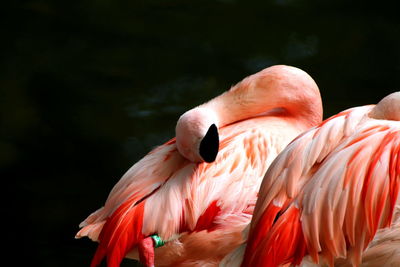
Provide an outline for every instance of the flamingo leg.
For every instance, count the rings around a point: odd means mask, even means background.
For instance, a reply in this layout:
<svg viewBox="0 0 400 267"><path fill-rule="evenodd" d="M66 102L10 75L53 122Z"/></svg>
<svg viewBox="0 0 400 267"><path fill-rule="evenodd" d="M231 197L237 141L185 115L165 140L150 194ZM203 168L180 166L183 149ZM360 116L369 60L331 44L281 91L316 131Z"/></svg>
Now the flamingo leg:
<svg viewBox="0 0 400 267"><path fill-rule="evenodd" d="M141 263L146 267L154 267L154 251L155 243L152 237L150 236L148 237L143 239L139 242L138 246L139 258Z"/></svg>

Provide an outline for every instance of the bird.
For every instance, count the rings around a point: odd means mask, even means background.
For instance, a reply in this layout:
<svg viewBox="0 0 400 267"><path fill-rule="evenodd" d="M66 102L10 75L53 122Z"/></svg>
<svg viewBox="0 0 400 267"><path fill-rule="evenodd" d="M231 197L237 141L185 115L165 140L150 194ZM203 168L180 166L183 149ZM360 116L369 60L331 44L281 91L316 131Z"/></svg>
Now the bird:
<svg viewBox="0 0 400 267"><path fill-rule="evenodd" d="M395 92L383 98L377 105L368 105L347 109L325 120L319 125L304 132L294 139L276 158L271 164L264 177L260 188L259 195L250 225L242 232L248 240L224 258L220 266L346 266L400 266L400 199L399 195L400 179L400 92Z"/></svg>
<svg viewBox="0 0 400 267"><path fill-rule="evenodd" d="M295 67L283 65L274 65L249 76L220 95L186 112L178 119L175 130L176 137L157 147L132 166L113 187L103 207L89 215L80 225L76 238L87 237L100 243L91 262L91 266L97 266L106 258L108 267L118 267L125 257L139 260L146 266L217 266L220 260L228 253L243 242L241 232L250 221L262 179L270 163L287 144L300 133L322 122L322 102L317 83L304 71Z"/></svg>

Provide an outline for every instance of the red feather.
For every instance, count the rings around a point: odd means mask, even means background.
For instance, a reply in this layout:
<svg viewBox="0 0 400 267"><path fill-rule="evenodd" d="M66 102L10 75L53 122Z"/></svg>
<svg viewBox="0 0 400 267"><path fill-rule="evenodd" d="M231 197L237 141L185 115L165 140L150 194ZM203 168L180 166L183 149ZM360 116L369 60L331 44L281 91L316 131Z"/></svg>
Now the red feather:
<svg viewBox="0 0 400 267"><path fill-rule="evenodd" d="M207 230L210 231L214 230L216 225L214 221L215 218L221 210L219 206L217 206L217 200L214 200L199 218L195 227L193 230L194 232L197 231Z"/></svg>
<svg viewBox="0 0 400 267"><path fill-rule="evenodd" d="M104 257L107 256L107 261L108 267L118 267L125 256L137 243L145 237L142 233L144 206L144 201L135 206L137 199L136 197L132 197L122 204L108 219L101 232L99 238L100 243L91 263L91 267L99 265Z"/></svg>
<svg viewBox="0 0 400 267"><path fill-rule="evenodd" d="M387 196L391 197L390 202L389 221L385 221L387 222L382 225L389 225L393 213L395 201L397 200L398 186L397 181L398 177L391 171L393 162L389 162L389 188L385 188L390 192L381 192L381 196L376 204L377 208L374 214L371 210L366 209L366 216L367 224L369 228L371 236L370 238L372 239L378 228ZM374 169L381 158L384 152L388 146L392 145L393 139L397 137L398 132L389 132L383 139L380 145L377 150L372 156L371 163L364 181L363 189L362 194L362 199L365 204L366 200L366 197L368 189L371 185L371 179ZM391 152L391 157L395 156Z"/></svg>
<svg viewBox="0 0 400 267"><path fill-rule="evenodd" d="M271 204L267 207L252 231L253 232L257 234L255 234L250 236L247 242L247 244L244 258L246 259L250 257L255 253L260 242L266 237L269 232L272 225L278 213L282 208L276 206L272 204Z"/></svg>
<svg viewBox="0 0 400 267"><path fill-rule="evenodd" d="M390 211L388 220L388 224L385 226L389 226L392 220L393 212L393 211L396 204L398 194L399 196L400 178L400 142L397 142L397 146L394 146L391 151L390 163L389 167L390 187ZM397 137L399 133L397 131Z"/></svg>
<svg viewBox="0 0 400 267"><path fill-rule="evenodd" d="M280 266L282 264L291 263L296 265L300 263L306 252L306 244L302 229L300 218L300 210L292 205L282 214L274 224L266 238L259 240L259 243L257 247L252 247L253 251L247 251L241 267L253 266L268 267Z"/></svg>

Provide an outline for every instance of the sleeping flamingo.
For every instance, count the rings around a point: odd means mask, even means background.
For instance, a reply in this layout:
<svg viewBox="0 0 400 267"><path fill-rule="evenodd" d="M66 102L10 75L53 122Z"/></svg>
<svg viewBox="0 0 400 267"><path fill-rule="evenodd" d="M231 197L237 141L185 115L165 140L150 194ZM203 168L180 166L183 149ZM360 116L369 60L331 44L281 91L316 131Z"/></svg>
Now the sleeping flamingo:
<svg viewBox="0 0 400 267"><path fill-rule="evenodd" d="M295 137L301 132L319 123L322 119L322 106L318 87L310 76L303 71L293 67L280 65L270 67L246 78L228 91L206 103L184 113L177 122L175 138L156 148L130 168L112 190L104 206L92 214L80 224L81 229L75 237L87 236L100 243L90 266L97 266L106 256L108 266L114 267L119 265L124 257L139 258L147 266L154 266L154 260L157 266L215 266L228 253L242 242L241 231L250 222L260 184L268 166L280 151ZM154 249L164 242L164 246Z"/></svg>
<svg viewBox="0 0 400 267"><path fill-rule="evenodd" d="M400 181L400 91L383 98L377 105L363 106L346 110L324 121L317 127L313 128L302 134L289 144L273 162L264 177L250 227L247 245L243 245L225 258L221 265L232 266L257 266L286 266L290 265L313 266L319 264L333 266L379 266L400 266L400 206L399 189Z"/></svg>

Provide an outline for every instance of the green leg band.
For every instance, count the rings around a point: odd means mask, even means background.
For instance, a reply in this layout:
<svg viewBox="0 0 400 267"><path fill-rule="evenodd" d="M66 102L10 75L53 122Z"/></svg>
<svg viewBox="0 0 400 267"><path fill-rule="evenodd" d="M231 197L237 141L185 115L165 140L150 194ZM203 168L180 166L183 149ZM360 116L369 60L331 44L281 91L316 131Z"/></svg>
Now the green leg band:
<svg viewBox="0 0 400 267"><path fill-rule="evenodd" d="M151 234L151 238L154 240L155 246L155 248L157 248L162 246L166 243L156 234L152 235Z"/></svg>

